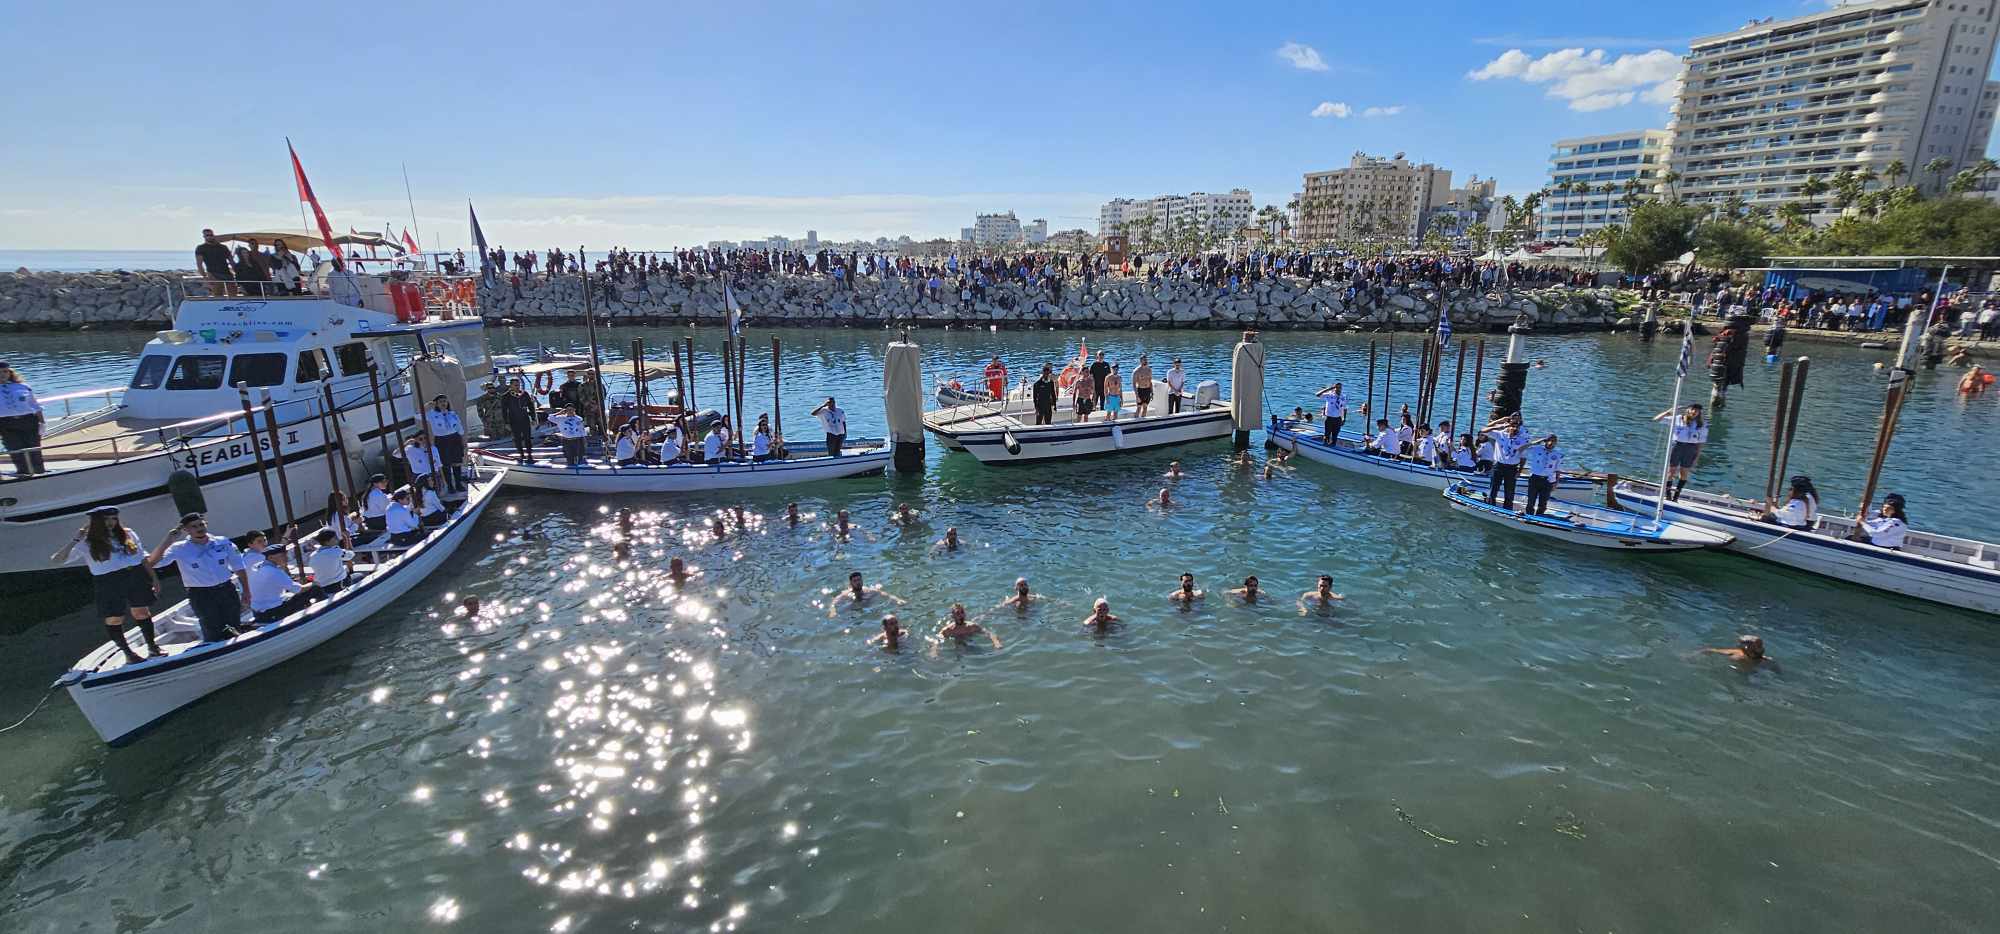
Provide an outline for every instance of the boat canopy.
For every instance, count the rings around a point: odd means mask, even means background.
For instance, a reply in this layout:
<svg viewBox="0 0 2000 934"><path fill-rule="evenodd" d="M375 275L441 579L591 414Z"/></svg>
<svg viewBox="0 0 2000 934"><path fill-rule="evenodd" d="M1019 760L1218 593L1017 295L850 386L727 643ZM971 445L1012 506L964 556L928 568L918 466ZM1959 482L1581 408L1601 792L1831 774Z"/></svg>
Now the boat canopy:
<svg viewBox="0 0 2000 934"><path fill-rule="evenodd" d="M326 242L318 232L299 229L268 228L256 230L217 234L217 239L223 241L246 241L253 240L267 244L276 240L283 240L290 249L299 250L326 247ZM406 248L399 240L377 232L350 231L346 234L335 234L334 242L341 245L387 248L398 254L406 252Z"/></svg>

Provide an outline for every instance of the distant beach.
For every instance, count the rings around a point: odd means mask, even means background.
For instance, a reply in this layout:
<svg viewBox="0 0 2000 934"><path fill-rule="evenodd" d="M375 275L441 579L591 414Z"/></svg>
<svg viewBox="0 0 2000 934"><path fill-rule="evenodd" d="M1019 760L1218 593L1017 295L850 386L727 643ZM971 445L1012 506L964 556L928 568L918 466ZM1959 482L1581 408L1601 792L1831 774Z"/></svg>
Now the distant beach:
<svg viewBox="0 0 2000 934"><path fill-rule="evenodd" d="M186 250L0 250L0 271L11 272L23 267L32 271L85 272L119 270L159 270L188 269L192 267L192 245Z"/></svg>

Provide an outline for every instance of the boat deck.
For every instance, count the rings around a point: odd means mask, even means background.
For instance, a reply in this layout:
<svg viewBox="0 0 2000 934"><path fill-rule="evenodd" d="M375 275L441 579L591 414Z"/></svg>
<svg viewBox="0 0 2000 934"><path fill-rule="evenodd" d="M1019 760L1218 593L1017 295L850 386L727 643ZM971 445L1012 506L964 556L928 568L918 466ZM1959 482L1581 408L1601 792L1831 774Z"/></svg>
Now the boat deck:
<svg viewBox="0 0 2000 934"><path fill-rule="evenodd" d="M2000 569L2000 545L1924 531L1909 529L1900 552L1987 570ZM1745 521L1759 521L1764 510L1761 502L1744 500L1725 494L1686 491L1674 502L1691 503L1728 513ZM1808 531L1830 538L1848 540L1858 526L1852 517L1821 513ZM1646 489L1636 489L1637 483L1628 480L1628 487L1619 490L1621 495L1633 493L1651 497L1652 484L1645 484ZM1771 524L1772 534L1784 534L1788 527Z"/></svg>
<svg viewBox="0 0 2000 934"><path fill-rule="evenodd" d="M925 413L925 427L933 431L957 433L981 431L1013 431L1018 433L1112 424L1127 426L1145 425L1207 412L1219 407L1227 410L1228 403L1219 401L1204 409L1187 403L1176 413L1150 412L1144 417L1123 413L1115 420L1108 418L1105 412L1093 412L1085 419L1076 419L1059 412L1052 424L1033 425L1032 411L996 411L989 407L982 411L964 411L975 406L965 406Z"/></svg>

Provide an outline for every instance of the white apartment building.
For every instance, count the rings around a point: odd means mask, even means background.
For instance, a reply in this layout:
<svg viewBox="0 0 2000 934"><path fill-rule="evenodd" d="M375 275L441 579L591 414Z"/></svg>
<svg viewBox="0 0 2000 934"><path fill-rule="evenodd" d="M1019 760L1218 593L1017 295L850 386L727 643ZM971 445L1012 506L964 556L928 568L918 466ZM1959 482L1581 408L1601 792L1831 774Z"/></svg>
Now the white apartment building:
<svg viewBox="0 0 2000 934"><path fill-rule="evenodd" d="M1254 223L1254 209L1251 191L1237 187L1225 193L1193 192L1187 195L1163 195L1148 199L1118 198L1100 207L1099 237L1125 232L1136 237L1138 231L1130 229L1144 218L1152 218L1154 237L1162 236L1170 225L1177 225L1183 218L1194 217L1204 224L1210 233L1219 237L1228 237L1243 227Z"/></svg>
<svg viewBox="0 0 2000 934"><path fill-rule="evenodd" d="M968 239L976 245L1001 245L1015 243L1021 241L1023 232L1021 223L1012 211L999 214L983 214L977 215Z"/></svg>
<svg viewBox="0 0 2000 934"><path fill-rule="evenodd" d="M1024 240L1030 244L1039 244L1045 242L1048 237L1048 223L1046 219L1034 219L1022 228Z"/></svg>
<svg viewBox="0 0 2000 934"><path fill-rule="evenodd" d="M1549 161L1547 189L1538 214L1537 227L1541 238L1570 240L1603 227L1628 223L1629 215L1625 192L1633 183L1640 198L1654 197L1668 166L1671 133L1661 128L1556 140ZM1581 182L1592 187L1590 192L1571 192L1570 185Z"/></svg>
<svg viewBox="0 0 2000 934"><path fill-rule="evenodd" d="M1799 187L1810 177L1829 178L1842 170L1871 171L1885 183L1914 184L1935 193L1955 171L1983 158L1995 111L1988 76L2000 30L2000 9L1994 0L1869 0L1789 19L1758 21L1733 32L1695 40L1685 60L1684 83L1674 114L1670 167L1680 176L1674 187L1685 201L1720 202L1737 195L1752 204L1802 200ZM1883 178L1887 166L1900 161L1905 171L1900 179ZM1937 174L1924 167L1941 158L1950 168ZM1815 209L1832 209L1828 201L1816 198Z"/></svg>
<svg viewBox="0 0 2000 934"><path fill-rule="evenodd" d="M1473 173L1463 187L1449 188L1441 202L1428 208L1419 236L1425 236L1434 225L1441 225L1450 234L1461 234L1474 223L1484 222L1497 197L1497 182L1493 178L1483 179Z"/></svg>
<svg viewBox="0 0 2000 934"><path fill-rule="evenodd" d="M1451 172L1428 163L1411 164L1401 152L1388 159L1355 152L1347 168L1305 174L1298 229L1295 235L1307 241L1326 241L1357 237L1416 240L1431 210L1448 202L1451 194Z"/></svg>

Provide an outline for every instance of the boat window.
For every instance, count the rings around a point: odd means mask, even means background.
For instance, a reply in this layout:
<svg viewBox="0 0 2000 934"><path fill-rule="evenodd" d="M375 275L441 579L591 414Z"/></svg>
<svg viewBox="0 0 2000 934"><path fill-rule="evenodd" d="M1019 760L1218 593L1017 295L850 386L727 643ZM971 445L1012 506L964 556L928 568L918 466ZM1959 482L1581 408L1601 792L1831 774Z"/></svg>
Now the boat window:
<svg viewBox="0 0 2000 934"><path fill-rule="evenodd" d="M338 346L334 352L343 376L365 375L369 368L370 360L365 345L360 342L352 342Z"/></svg>
<svg viewBox="0 0 2000 934"><path fill-rule="evenodd" d="M298 383L316 382L328 374L323 350L311 349L299 354L298 365L294 381Z"/></svg>
<svg viewBox="0 0 2000 934"><path fill-rule="evenodd" d="M166 382L166 389L173 390L216 389L222 387L227 358L221 355L186 355L178 357Z"/></svg>
<svg viewBox="0 0 2000 934"><path fill-rule="evenodd" d="M228 383L232 386L242 383L253 387L278 385L282 383L287 361L285 354L265 353L237 355L231 364Z"/></svg>
<svg viewBox="0 0 2000 934"><path fill-rule="evenodd" d="M172 360L171 355L157 354L144 355L129 387L135 389L158 389L166 375Z"/></svg>

